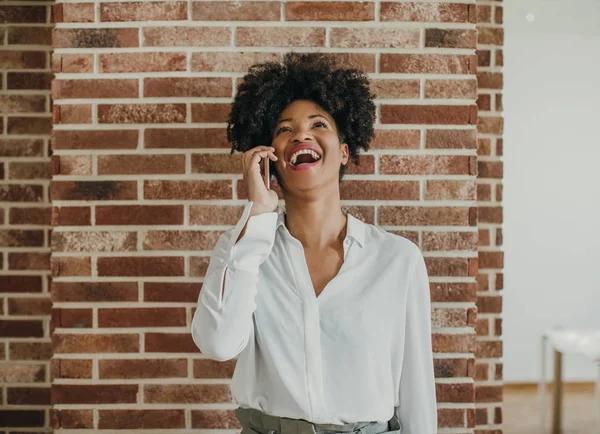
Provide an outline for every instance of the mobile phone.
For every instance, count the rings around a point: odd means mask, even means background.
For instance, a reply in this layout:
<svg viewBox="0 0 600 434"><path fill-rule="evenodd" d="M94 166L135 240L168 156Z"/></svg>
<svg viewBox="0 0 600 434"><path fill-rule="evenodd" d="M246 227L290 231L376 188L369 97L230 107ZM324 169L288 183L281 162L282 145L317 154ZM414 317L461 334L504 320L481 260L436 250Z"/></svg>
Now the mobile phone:
<svg viewBox="0 0 600 434"><path fill-rule="evenodd" d="M270 189L270 160L268 156L264 158L263 157L262 161L263 171L262 169L264 182L267 189Z"/></svg>

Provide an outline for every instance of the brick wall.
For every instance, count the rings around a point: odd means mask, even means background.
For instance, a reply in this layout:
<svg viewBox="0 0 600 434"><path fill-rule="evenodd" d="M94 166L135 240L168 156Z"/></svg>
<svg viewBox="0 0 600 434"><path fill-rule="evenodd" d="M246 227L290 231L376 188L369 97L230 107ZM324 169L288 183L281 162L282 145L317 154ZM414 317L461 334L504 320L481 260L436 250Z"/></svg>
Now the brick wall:
<svg viewBox="0 0 600 434"><path fill-rule="evenodd" d="M491 83L497 77L485 73L486 37L495 37L485 24L485 6L477 9L474 2L406 3L406 2L170 2L60 3L55 8L53 71L52 237L52 428L90 431L104 429L238 429L228 388L235 361L219 363L204 359L194 345L188 330L211 250L220 232L236 223L245 200L238 155L230 156L223 128L236 82L251 63L277 58L288 50L336 52L341 61L372 73L373 89L378 95L377 139L358 167L351 167L342 185L343 206L366 221L413 239L425 253L432 284L434 336L440 432L472 433L499 429L494 418L502 390L484 371L496 370L499 329L488 290L499 290L497 255L486 251L485 236L497 237L495 159L500 147L497 115L489 111L500 101ZM478 272L478 205L485 205L479 234L480 254ZM475 366L475 347L487 369ZM489 57L498 64L500 50ZM476 100L484 114L478 119ZM478 323L475 302L482 312ZM486 188L493 190L484 204ZM479 402L475 404L475 375Z"/></svg>
<svg viewBox="0 0 600 434"><path fill-rule="evenodd" d="M50 375L51 339L50 320L51 304L49 291L51 211L49 198L50 170L49 146L51 125L50 83L52 78L50 70L51 40L51 3L42 1L2 2L0 9L0 72L1 76L0 91L0 433L4 433L6 427L41 430L50 426Z"/></svg>
<svg viewBox="0 0 600 434"><path fill-rule="evenodd" d="M502 74L503 58L503 10L502 3L498 1L483 1L477 0L478 37L477 50L478 58L478 106L479 110L478 133L478 179L477 186L479 213L479 271L477 276L478 290L477 303L478 313L477 330L476 407L476 418L478 434L498 434L501 428L502 418L502 320L503 258L502 245L502 207L503 149L502 134L503 130L502 101L503 78Z"/></svg>

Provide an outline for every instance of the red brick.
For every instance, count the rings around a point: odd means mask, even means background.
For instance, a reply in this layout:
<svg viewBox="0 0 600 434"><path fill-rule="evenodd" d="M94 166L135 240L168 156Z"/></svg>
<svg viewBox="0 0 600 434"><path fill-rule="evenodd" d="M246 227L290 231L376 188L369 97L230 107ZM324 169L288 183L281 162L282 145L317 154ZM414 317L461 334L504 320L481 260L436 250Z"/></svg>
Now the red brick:
<svg viewBox="0 0 600 434"><path fill-rule="evenodd" d="M66 54L52 53L52 72L57 73L61 72L66 73L89 73L93 72L93 54L83 54L79 53L75 54L64 53Z"/></svg>
<svg viewBox="0 0 600 434"><path fill-rule="evenodd" d="M144 27L144 42L145 46L169 46L167 47L178 46L210 47L213 46L229 46L231 39L231 29L224 27Z"/></svg>
<svg viewBox="0 0 600 434"><path fill-rule="evenodd" d="M61 104L63 105L54 105L52 109L52 118L54 123L59 124L92 124L92 106L83 104L77 105Z"/></svg>
<svg viewBox="0 0 600 434"><path fill-rule="evenodd" d="M82 98L137 98L139 95L138 91L139 89L138 80L134 79L86 79L82 80L54 80L52 83L52 98L57 99Z"/></svg>
<svg viewBox="0 0 600 434"><path fill-rule="evenodd" d="M0 293L35 293L42 292L42 283L41 276L28 276L8 275L4 275L0 281Z"/></svg>
<svg viewBox="0 0 600 434"><path fill-rule="evenodd" d="M231 104L209 103L200 103L198 104L192 104L192 122L203 123L222 123L227 122L231 108Z"/></svg>
<svg viewBox="0 0 600 434"><path fill-rule="evenodd" d="M491 23L491 11L492 7L489 5L476 5L477 23Z"/></svg>
<svg viewBox="0 0 600 434"><path fill-rule="evenodd" d="M21 139L0 139L0 157L24 157L43 156L43 140ZM11 107L8 108L4 108L3 111L13 111Z"/></svg>
<svg viewBox="0 0 600 434"><path fill-rule="evenodd" d="M192 415L191 424L192 428L209 429L237 429L242 427L234 412L230 410L192 410Z"/></svg>
<svg viewBox="0 0 600 434"><path fill-rule="evenodd" d="M440 257L442 258L432 257L425 258L425 259L430 277L431 276L468 276L468 260L464 258Z"/></svg>
<svg viewBox="0 0 600 434"><path fill-rule="evenodd" d="M117 3L108 3L100 4L100 21L107 22L140 21L154 21L187 20L187 2L183 1L178 1L158 2L139 2Z"/></svg>
<svg viewBox="0 0 600 434"><path fill-rule="evenodd" d="M189 221L191 225L229 225L233 226L238 222L241 217L243 209L241 206L233 205L191 205L189 209L190 214Z"/></svg>
<svg viewBox="0 0 600 434"><path fill-rule="evenodd" d="M375 10L374 3L370 2L363 2L359 3L346 1L326 2L303 2L293 1L286 4L286 12L285 19L288 21L365 21L374 20Z"/></svg>
<svg viewBox="0 0 600 434"><path fill-rule="evenodd" d="M47 342L9 342L9 359L13 361L20 360L39 360L46 361L52 359L52 352L51 343Z"/></svg>
<svg viewBox="0 0 600 434"><path fill-rule="evenodd" d="M477 306L480 313L502 313L502 296L488 296L478 295Z"/></svg>
<svg viewBox="0 0 600 434"><path fill-rule="evenodd" d="M138 353L140 349L139 346L139 334L52 334L52 345L54 353Z"/></svg>
<svg viewBox="0 0 600 434"><path fill-rule="evenodd" d="M433 302L475 302L477 297L476 292L477 288L475 284L467 283L431 283L431 298Z"/></svg>
<svg viewBox="0 0 600 434"><path fill-rule="evenodd" d="M61 359L53 358L51 361L51 375L52 379L92 379L92 360L76 359Z"/></svg>
<svg viewBox="0 0 600 434"><path fill-rule="evenodd" d="M158 352L160 353L164 352L173 353L199 353L200 351L193 341L190 333L179 334L175 333L153 333L147 332L145 335L145 339L144 346L146 353Z"/></svg>
<svg viewBox="0 0 600 434"><path fill-rule="evenodd" d="M74 276L91 276L91 257L77 257L51 256L51 269L53 277Z"/></svg>
<svg viewBox="0 0 600 434"><path fill-rule="evenodd" d="M479 178L490 178L503 179L503 162L499 161L479 161L478 166Z"/></svg>
<svg viewBox="0 0 600 434"><path fill-rule="evenodd" d="M474 398L475 398L474 384L468 383L451 384L443 383L436 383L436 390L437 402L450 403L471 403L475 402Z"/></svg>
<svg viewBox="0 0 600 434"><path fill-rule="evenodd" d="M426 185L425 200L477 200L476 191L476 184L475 179L467 181L451 181L447 180L441 181L426 181Z"/></svg>
<svg viewBox="0 0 600 434"><path fill-rule="evenodd" d="M92 385L70 384L52 384L52 404L100 404L123 403L136 403L138 390L139 386L134 384L128 385Z"/></svg>
<svg viewBox="0 0 600 434"><path fill-rule="evenodd" d="M479 251L479 266L481 269L490 268L495 268L502 269L504 266L504 256L503 252L491 251Z"/></svg>
<svg viewBox="0 0 600 434"><path fill-rule="evenodd" d="M487 94L479 94L476 102L478 107L479 112L480 111L490 111L491 109L491 95Z"/></svg>
<svg viewBox="0 0 600 434"><path fill-rule="evenodd" d="M42 428L45 427L45 410L18 410L11 409L7 410L0 410L0 419L6 426L17 427L27 427L31 428L36 427Z"/></svg>
<svg viewBox="0 0 600 434"><path fill-rule="evenodd" d="M49 88L52 80L52 73L31 72L17 72L13 73L9 72L7 75L7 89L12 90L45 90Z"/></svg>
<svg viewBox="0 0 600 434"><path fill-rule="evenodd" d="M50 134L52 127L52 120L50 116L46 116L42 117L10 117L7 121L7 132L9 135L14 134L35 134L46 135Z"/></svg>
<svg viewBox="0 0 600 434"><path fill-rule="evenodd" d="M200 21L280 21L280 5L278 2L256 1L242 3L233 1L219 2L211 1L193 2L192 15L192 19Z"/></svg>
<svg viewBox="0 0 600 434"><path fill-rule="evenodd" d="M114 28L110 29L104 28L87 28L77 29L55 28L53 32L53 48L126 48L139 46L138 30L134 28Z"/></svg>
<svg viewBox="0 0 600 434"><path fill-rule="evenodd" d="M51 311L51 300L47 296L42 298L8 298L8 314L13 315L50 315Z"/></svg>
<svg viewBox="0 0 600 434"><path fill-rule="evenodd" d="M408 80L390 79L372 79L370 85L371 91L376 94L376 98L419 98L420 94L420 81L412 79Z"/></svg>
<svg viewBox="0 0 600 434"><path fill-rule="evenodd" d="M501 27L478 27L478 32L477 43L480 44L498 45L501 46L504 44L504 29Z"/></svg>
<svg viewBox="0 0 600 434"><path fill-rule="evenodd" d="M204 277L207 271L208 263L209 258L205 257L190 257L190 276L195 277Z"/></svg>
<svg viewBox="0 0 600 434"><path fill-rule="evenodd" d="M136 282L61 282L53 281L51 288L51 297L53 302L100 302L123 301L138 301L138 287Z"/></svg>
<svg viewBox="0 0 600 434"><path fill-rule="evenodd" d="M433 352L456 352L473 353L475 347L476 334L471 334L467 335L461 334L446 334L434 333L432 337Z"/></svg>
<svg viewBox="0 0 600 434"><path fill-rule="evenodd" d="M101 276L184 276L184 264L183 257L172 257L101 257L97 259L98 275Z"/></svg>
<svg viewBox="0 0 600 434"><path fill-rule="evenodd" d="M161 154L159 155L102 155L98 156L98 175L107 175L152 174L185 174L185 155L171 155Z"/></svg>
<svg viewBox="0 0 600 434"><path fill-rule="evenodd" d="M434 47L439 48L475 48L477 43L477 31L464 29L440 29L430 28L425 30L425 47L430 48Z"/></svg>
<svg viewBox="0 0 600 434"><path fill-rule="evenodd" d="M500 72L477 72L477 77L478 89L503 89L503 74Z"/></svg>
<svg viewBox="0 0 600 434"><path fill-rule="evenodd" d="M499 224L503 222L503 211L502 207L492 207L480 206L478 210L479 218L479 223L497 223Z"/></svg>
<svg viewBox="0 0 600 434"><path fill-rule="evenodd" d="M244 46L295 47L321 47L325 46L325 28L289 27L238 27L236 34L235 45L239 47Z"/></svg>
<svg viewBox="0 0 600 434"><path fill-rule="evenodd" d="M381 53L381 73L439 74L468 74L474 72L477 60L477 56L461 55L425 54L401 54Z"/></svg>
<svg viewBox="0 0 600 434"><path fill-rule="evenodd" d="M464 125L475 124L476 120L476 105L470 106L460 106L456 105L450 106L436 105L432 106L420 105L383 105L381 108L381 122L386 123L409 124L447 124Z"/></svg>
<svg viewBox="0 0 600 434"><path fill-rule="evenodd" d="M196 303L202 286L202 283L156 282L144 282L144 301L149 302L183 302Z"/></svg>
<svg viewBox="0 0 600 434"><path fill-rule="evenodd" d="M0 320L0 338L19 337L23 337L27 338L32 337L44 337L43 322L40 320Z"/></svg>
<svg viewBox="0 0 600 434"><path fill-rule="evenodd" d="M462 23L468 21L468 5L464 4L445 4L409 3L383 2L381 5L381 21L394 21L421 22L425 21L434 22L453 22Z"/></svg>
<svg viewBox="0 0 600 434"><path fill-rule="evenodd" d="M490 50L482 49L478 49L480 50L476 50L477 58L477 65L480 67L487 67L491 66L491 52Z"/></svg>
<svg viewBox="0 0 600 434"><path fill-rule="evenodd" d="M103 123L119 123L123 124L132 123L181 123L185 122L186 114L186 108L185 104L116 104L112 105L108 104L98 104L98 122Z"/></svg>
<svg viewBox="0 0 600 434"><path fill-rule="evenodd" d="M45 68L46 58L46 53L41 51L24 51L12 50L10 51L3 51L0 60L0 67L8 69L41 69ZM27 97L18 95L4 96L3 98L16 100L21 99L27 100L32 98L32 96ZM46 99L36 95L35 100Z"/></svg>
<svg viewBox="0 0 600 434"><path fill-rule="evenodd" d="M134 205L130 206L96 206L96 225L178 225L183 224L183 206L165 206L161 205L155 206L149 206Z"/></svg>
<svg viewBox="0 0 600 434"><path fill-rule="evenodd" d="M124 429L170 429L185 428L185 411L173 409L167 410L99 410L99 418L98 429L113 429L117 430Z"/></svg>
<svg viewBox="0 0 600 434"><path fill-rule="evenodd" d="M7 405L26 405L47 406L51 406L50 397L50 387L7 387Z"/></svg>
<svg viewBox="0 0 600 434"><path fill-rule="evenodd" d="M51 208L49 207L38 208L30 207L25 208L17 207L10 208L9 220L9 224L14 225L51 225Z"/></svg>
<svg viewBox="0 0 600 434"><path fill-rule="evenodd" d="M43 231L39 230L0 230L0 247L40 247L44 246L44 236Z"/></svg>
<svg viewBox="0 0 600 434"><path fill-rule="evenodd" d="M429 226L434 225L440 225L444 226L453 225L469 225L469 208L449 207L419 207L385 206L381 206L379 224L382 225L425 225Z"/></svg>
<svg viewBox="0 0 600 434"><path fill-rule="evenodd" d="M99 360L99 378L104 379L122 379L145 378L183 378L187 377L187 359L128 359L124 360Z"/></svg>
<svg viewBox="0 0 600 434"><path fill-rule="evenodd" d="M477 99L477 80L427 80L425 84L425 98L452 99Z"/></svg>
<svg viewBox="0 0 600 434"><path fill-rule="evenodd" d="M137 232L109 231L54 231L52 234L52 248L54 252L113 252L136 251L137 236Z"/></svg>
<svg viewBox="0 0 600 434"><path fill-rule="evenodd" d="M46 23L46 6L25 6L10 5L0 7L0 22L13 24L18 23L26 23L30 24L37 23Z"/></svg>
<svg viewBox="0 0 600 434"><path fill-rule="evenodd" d="M100 308L98 311L98 327L184 327L186 324L186 313L184 308L124 308L104 309Z"/></svg>
<svg viewBox="0 0 600 434"><path fill-rule="evenodd" d="M231 395L229 385L201 384L161 384L159 385L146 385L144 389L144 403L151 403L223 403L231 401Z"/></svg>
<svg viewBox="0 0 600 434"><path fill-rule="evenodd" d="M71 410L51 408L50 413L52 421L52 426L55 430L60 428L67 429L93 429L93 410Z"/></svg>
<svg viewBox="0 0 600 434"><path fill-rule="evenodd" d="M6 29L8 42L9 45L39 45L52 46L52 28L48 27L10 27Z"/></svg>
<svg viewBox="0 0 600 434"><path fill-rule="evenodd" d="M52 181L51 186L51 194L52 200L137 200L137 181Z"/></svg>
<svg viewBox="0 0 600 434"><path fill-rule="evenodd" d="M215 246L218 239L222 232L220 231L186 231L182 230L172 231L148 231L144 240L144 250L212 250Z"/></svg>
<svg viewBox="0 0 600 434"><path fill-rule="evenodd" d="M476 396L476 402L480 403L489 402L502 402L503 398L503 390L502 386L487 386L477 385L475 390Z"/></svg>
<svg viewBox="0 0 600 434"><path fill-rule="evenodd" d="M420 145L420 130L407 130L403 129L401 130L376 130L374 140L372 144L372 149L419 149Z"/></svg>
<svg viewBox="0 0 600 434"><path fill-rule="evenodd" d="M225 378L229 379L233 377L236 361L237 360L230 360L222 362L206 359L194 359L193 363L194 373L194 378L205 378L209 379L218 378Z"/></svg>
<svg viewBox="0 0 600 434"><path fill-rule="evenodd" d="M186 61L187 55L183 52L150 52L148 53L123 53L99 54L100 66L100 72L109 73L132 72L155 72L182 71L186 71Z"/></svg>
<svg viewBox="0 0 600 434"><path fill-rule="evenodd" d="M467 377L471 376L470 372L474 369L475 359L444 359L446 358L439 359L435 358L434 361L434 370L436 378L448 378Z"/></svg>
<svg viewBox="0 0 600 434"><path fill-rule="evenodd" d="M479 134L491 134L502 135L504 127L504 121L502 117L478 117L477 130Z"/></svg>
<svg viewBox="0 0 600 434"><path fill-rule="evenodd" d="M230 97L232 94L232 81L230 78L210 77L170 77L166 78L144 78L144 97Z"/></svg>
<svg viewBox="0 0 600 434"><path fill-rule="evenodd" d="M469 174L469 156L409 156L387 155L382 155L380 159L380 174L401 174L405 175L430 174L439 174L450 175Z"/></svg>
<svg viewBox="0 0 600 434"><path fill-rule="evenodd" d="M44 252L40 253L34 252L29 252L25 253L9 253L8 259L9 269L12 270L50 270L50 252Z"/></svg>
<svg viewBox="0 0 600 434"><path fill-rule="evenodd" d="M95 22L94 13L94 3L81 3L77 4L67 3L60 3L54 5L55 22Z"/></svg>
<svg viewBox="0 0 600 434"><path fill-rule="evenodd" d="M74 131L56 130L52 130L52 145L53 149L126 149L136 149L138 142L138 136L139 132L135 130L110 130L106 131L100 130L78 130Z"/></svg>
<svg viewBox="0 0 600 434"><path fill-rule="evenodd" d="M372 47L383 48L419 48L420 33L419 29L391 28L375 28L371 29L367 28L333 28L331 31L331 47L356 48L368 48Z"/></svg>
<svg viewBox="0 0 600 434"><path fill-rule="evenodd" d="M77 226L86 225L91 225L91 213L89 207L52 207L52 226L69 226L73 225Z"/></svg>
<svg viewBox="0 0 600 434"><path fill-rule="evenodd" d="M144 148L162 148L185 149L222 148L230 148L227 138L225 129L217 128L197 128L155 129L149 128L145 130L144 143Z"/></svg>
<svg viewBox="0 0 600 434"><path fill-rule="evenodd" d="M438 423L438 428L463 428L465 425L465 409L437 409Z"/></svg>
<svg viewBox="0 0 600 434"><path fill-rule="evenodd" d="M423 232L423 245L422 249L425 251L448 251L457 250L472 251L476 250L477 240L477 232Z"/></svg>
<svg viewBox="0 0 600 434"><path fill-rule="evenodd" d="M279 53L254 53L250 52L246 53L234 52L205 52L203 53L192 53L192 60L191 65L192 71L207 71L230 72L246 72L251 65L272 61L277 61L281 58ZM194 2L194 6L202 3Z"/></svg>
<svg viewBox="0 0 600 434"><path fill-rule="evenodd" d="M349 180L344 182L340 186L340 192L342 200L346 199L361 200L419 200L420 192L419 181L355 181Z"/></svg>
<svg viewBox="0 0 600 434"><path fill-rule="evenodd" d="M170 200L191 200L228 199L232 199L232 190L231 181L219 180L201 180L197 181L144 181L144 199L155 200L163 199Z"/></svg>
<svg viewBox="0 0 600 434"><path fill-rule="evenodd" d="M0 202L42 202L44 199L44 191L41 185L26 185L10 184L0 189Z"/></svg>
<svg viewBox="0 0 600 434"><path fill-rule="evenodd" d="M431 319L433 328L456 327L467 327L467 308L432 308ZM441 338L437 338L439 344Z"/></svg>
<svg viewBox="0 0 600 434"><path fill-rule="evenodd" d="M478 341L477 343L476 356L478 359L489 358L500 358L503 354L502 341Z"/></svg>
<svg viewBox="0 0 600 434"><path fill-rule="evenodd" d="M497 49L496 52L495 62L495 66L503 66L503 50L501 49Z"/></svg>
<svg viewBox="0 0 600 434"><path fill-rule="evenodd" d="M90 328L93 326L92 321L92 309L87 309L77 308L79 309L52 308L52 327L51 331L54 332L55 327L68 328Z"/></svg>
<svg viewBox="0 0 600 434"><path fill-rule="evenodd" d="M0 373L2 376L4 382L9 383L45 383L46 367L41 364L31 364L21 363L19 364L4 364L0 365ZM4 422L5 419L0 419Z"/></svg>
<svg viewBox="0 0 600 434"><path fill-rule="evenodd" d="M92 175L92 157L89 155L53 155L51 158L52 167L53 171L53 175Z"/></svg>

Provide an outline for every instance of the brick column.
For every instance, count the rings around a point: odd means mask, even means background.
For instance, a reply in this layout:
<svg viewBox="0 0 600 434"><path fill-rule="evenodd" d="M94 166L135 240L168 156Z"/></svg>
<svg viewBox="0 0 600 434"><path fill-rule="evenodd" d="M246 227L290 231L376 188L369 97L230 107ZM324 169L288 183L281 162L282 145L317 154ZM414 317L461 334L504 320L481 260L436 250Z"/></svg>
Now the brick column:
<svg viewBox="0 0 600 434"><path fill-rule="evenodd" d="M334 52L344 64L360 67L371 74L377 99L377 138L359 166L350 167L341 188L344 207L362 219L414 240L424 251L432 283L434 343L440 429L472 434L475 426L475 346L477 251L477 160L476 11L474 1L462 3L349 2L227 2L141 2L57 3L53 63L53 174L52 189L54 233L52 241L53 361L52 399L54 428L92 431L110 429L238 429L228 385L236 361L219 363L204 359L192 342L189 327L210 254L219 234L237 222L246 199L241 183L239 154L231 156L225 137L225 121L237 82L251 63L279 58L286 50Z"/></svg>
<svg viewBox="0 0 600 434"><path fill-rule="evenodd" d="M478 136L478 146L479 172L477 185L479 212L479 272L477 277L478 289L477 307L478 311L477 336L476 402L477 432L481 434L501 434L503 389L502 384L502 313L503 265L504 255L502 249L502 181L503 176L502 147L503 120L502 116L503 62L503 6L499 1L481 1L477 0L478 20L478 105L479 109Z"/></svg>
<svg viewBox="0 0 600 434"><path fill-rule="evenodd" d="M51 124L50 99L51 6L49 2L34 1L4 2L0 9L0 35L3 46L0 50L0 71L1 75L0 96L0 433L9 432L8 427L33 432L48 430L50 425L50 376L49 361L51 356L50 329L50 316L51 304L49 291L51 211L48 191L50 182L49 145Z"/></svg>

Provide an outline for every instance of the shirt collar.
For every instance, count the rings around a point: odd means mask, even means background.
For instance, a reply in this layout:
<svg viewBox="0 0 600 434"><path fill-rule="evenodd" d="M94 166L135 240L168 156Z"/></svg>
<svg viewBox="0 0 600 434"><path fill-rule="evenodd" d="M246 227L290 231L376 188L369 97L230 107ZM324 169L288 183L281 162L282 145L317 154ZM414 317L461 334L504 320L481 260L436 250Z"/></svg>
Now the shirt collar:
<svg viewBox="0 0 600 434"><path fill-rule="evenodd" d="M364 247L365 238L366 230L366 224L357 218L350 214L351 213L346 212L348 219L347 236L355 240L361 246L359 247ZM279 209L278 213L277 226L277 230L281 226L285 226L285 209Z"/></svg>

